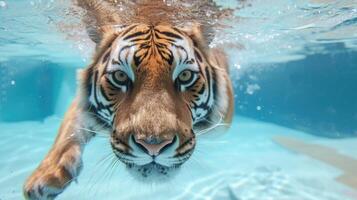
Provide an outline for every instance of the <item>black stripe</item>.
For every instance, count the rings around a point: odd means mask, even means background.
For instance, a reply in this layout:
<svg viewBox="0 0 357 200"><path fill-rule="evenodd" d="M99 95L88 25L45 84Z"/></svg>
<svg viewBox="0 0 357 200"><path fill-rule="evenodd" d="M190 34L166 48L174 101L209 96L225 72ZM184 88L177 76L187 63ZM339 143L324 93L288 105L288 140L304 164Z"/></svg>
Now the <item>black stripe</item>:
<svg viewBox="0 0 357 200"><path fill-rule="evenodd" d="M202 57L199 52L195 49L194 52L195 56L197 57L200 62L202 62L202 60L203 62Z"/></svg>
<svg viewBox="0 0 357 200"><path fill-rule="evenodd" d="M101 102L98 100L97 87L98 71L97 71L94 76L94 86L93 84L94 90L94 98L97 105L96 109L95 110L96 112L95 113L103 117L100 113L101 110L106 110L110 113L112 113L108 108L108 106L106 106Z"/></svg>
<svg viewBox="0 0 357 200"><path fill-rule="evenodd" d="M173 46L183 51L184 51L185 55L185 58L183 62L187 62L188 60L188 56L189 58L187 50L183 47L178 45L173 44Z"/></svg>
<svg viewBox="0 0 357 200"><path fill-rule="evenodd" d="M84 86L86 90L87 94L87 97L88 99L91 94L92 85L93 69L91 66L90 68L89 68L86 70L87 72L86 76L87 75L85 82L85 86Z"/></svg>
<svg viewBox="0 0 357 200"><path fill-rule="evenodd" d="M97 84L96 86L98 75L98 71L96 71L94 75L93 85L92 85L94 92L93 97L94 95L94 99L97 105L97 109L103 109L103 105L99 103L97 95L97 88L96 90Z"/></svg>
<svg viewBox="0 0 357 200"><path fill-rule="evenodd" d="M131 46L136 46L134 45L127 45L123 47L122 47L118 53L118 57L119 65L120 63L123 67L125 65L123 60L121 58L121 56L120 56L123 51L127 49L133 47ZM125 63L127 63L127 58L125 58Z"/></svg>
<svg viewBox="0 0 357 200"><path fill-rule="evenodd" d="M208 105L208 103L211 97L211 78L210 74L207 67L206 69L205 69L205 70L207 78L208 88L209 88L208 90L208 94L207 101L201 104L196 107L195 108L195 109L200 108L207 111L207 113L210 108Z"/></svg>
<svg viewBox="0 0 357 200"><path fill-rule="evenodd" d="M106 94L106 92L105 92L103 87L104 86L100 85L100 90L102 94L102 95L106 101L110 101L110 100Z"/></svg>
<svg viewBox="0 0 357 200"><path fill-rule="evenodd" d="M162 39L165 40L171 44L174 44L172 43L176 42L176 40L171 38L162 37L156 32L154 33L156 38L158 39Z"/></svg>
<svg viewBox="0 0 357 200"><path fill-rule="evenodd" d="M144 35L148 33L149 31L149 30L145 32L142 31L136 32L125 37L123 40L127 40L132 38Z"/></svg>
<svg viewBox="0 0 357 200"><path fill-rule="evenodd" d="M130 40L132 42L149 41L147 40L149 40L153 37L152 36L151 34L148 34L148 36L144 38L138 38Z"/></svg>
<svg viewBox="0 0 357 200"><path fill-rule="evenodd" d="M137 25L133 25L129 27L121 34L121 38L122 37L128 33L129 32L136 27L137 27Z"/></svg>
<svg viewBox="0 0 357 200"><path fill-rule="evenodd" d="M168 54L162 50L158 49L158 51L161 57L168 62L169 65L172 65L173 61L173 56L171 51L167 51L170 53ZM168 58L167 59L165 55L167 55ZM167 48L164 49L168 50Z"/></svg>
<svg viewBox="0 0 357 200"><path fill-rule="evenodd" d="M156 29L155 30L155 31L168 37L171 37L182 40L183 38L179 35L171 32L165 31L162 32Z"/></svg>
<svg viewBox="0 0 357 200"><path fill-rule="evenodd" d="M188 145L192 142L193 142L194 137L192 137L190 138L181 144L176 151L179 151ZM191 147L192 148L189 148L185 151L181 153L177 153L174 157L176 157L184 155L189 152L192 151L192 150L195 145L194 143Z"/></svg>
<svg viewBox="0 0 357 200"><path fill-rule="evenodd" d="M102 64L106 63L110 55L110 49L109 49L103 58L102 63Z"/></svg>
<svg viewBox="0 0 357 200"><path fill-rule="evenodd" d="M205 85L203 84L201 88L198 92L199 95L202 95L204 93L205 89Z"/></svg>
<svg viewBox="0 0 357 200"><path fill-rule="evenodd" d="M87 107L87 110L91 113L93 113L93 115L91 115L95 120L98 124L102 125L106 128L111 128L111 127L108 121L100 116L98 113L97 109L91 104L90 103Z"/></svg>
<svg viewBox="0 0 357 200"><path fill-rule="evenodd" d="M134 60L135 66L139 67L139 66L146 56L148 56L149 52L148 50L145 50L143 54L140 56L136 55L140 52L141 52L142 49L137 50L134 54Z"/></svg>
<svg viewBox="0 0 357 200"><path fill-rule="evenodd" d="M214 98L214 102L218 101L217 100L217 93L218 89L217 78L216 72L213 68L212 70L212 74L213 84L212 82L213 86L213 91L212 91Z"/></svg>
<svg viewBox="0 0 357 200"><path fill-rule="evenodd" d="M211 75L208 67L206 67L206 70L205 68L207 78L208 86L209 90L208 88L208 96L206 104L207 103L208 103L210 99L211 95L211 91L212 93L211 88L211 80L212 82L211 77Z"/></svg>
<svg viewBox="0 0 357 200"><path fill-rule="evenodd" d="M185 35L182 31L175 27L172 27L172 29L179 33L179 34L184 35Z"/></svg>

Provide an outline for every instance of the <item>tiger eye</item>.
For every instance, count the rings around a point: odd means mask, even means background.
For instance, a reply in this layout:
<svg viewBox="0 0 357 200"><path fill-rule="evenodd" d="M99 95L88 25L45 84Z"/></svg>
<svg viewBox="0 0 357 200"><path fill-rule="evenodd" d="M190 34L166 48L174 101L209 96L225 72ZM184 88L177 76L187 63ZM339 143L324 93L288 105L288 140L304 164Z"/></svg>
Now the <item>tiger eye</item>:
<svg viewBox="0 0 357 200"><path fill-rule="evenodd" d="M179 78L179 79L181 82L185 82L190 80L192 76L192 72L189 70L184 70L184 71L180 73Z"/></svg>
<svg viewBox="0 0 357 200"><path fill-rule="evenodd" d="M126 82L128 79L128 77L126 73L122 71L116 71L114 74L115 79L120 82Z"/></svg>

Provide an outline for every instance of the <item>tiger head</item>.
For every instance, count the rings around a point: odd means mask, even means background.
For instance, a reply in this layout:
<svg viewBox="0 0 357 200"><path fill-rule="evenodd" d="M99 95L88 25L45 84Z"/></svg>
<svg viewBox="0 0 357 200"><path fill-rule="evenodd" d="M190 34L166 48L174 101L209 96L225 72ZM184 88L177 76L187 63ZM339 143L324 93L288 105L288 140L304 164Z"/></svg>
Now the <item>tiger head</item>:
<svg viewBox="0 0 357 200"><path fill-rule="evenodd" d="M223 54L219 51L209 48L199 26L193 25L188 28L179 28L164 24L155 25L141 24L135 24L124 27L103 27L101 38L98 44L93 63L85 71L82 81L84 109L89 111L96 121L110 131L110 142L113 152L119 160L126 164L128 169L141 177L168 176L190 158L194 150L197 132L207 130L219 123L225 122L229 124L232 115L233 105L231 86Z"/></svg>

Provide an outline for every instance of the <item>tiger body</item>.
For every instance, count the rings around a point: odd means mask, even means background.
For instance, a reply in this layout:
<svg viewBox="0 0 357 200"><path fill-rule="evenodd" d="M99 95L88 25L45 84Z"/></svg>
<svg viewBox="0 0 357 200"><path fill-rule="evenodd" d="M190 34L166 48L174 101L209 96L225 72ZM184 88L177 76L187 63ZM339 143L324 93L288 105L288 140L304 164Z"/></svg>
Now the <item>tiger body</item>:
<svg viewBox="0 0 357 200"><path fill-rule="evenodd" d="M27 180L24 187L24 194L27 199L52 199L62 192L79 174L82 168L82 154L85 146L98 130L110 137L110 144L116 157L124 163L135 175L147 180L155 176L169 177L171 173L181 166L192 155L196 142L196 133L200 130L206 130L218 123L230 124L233 110L233 97L226 59L222 51L208 47L199 25L192 24L189 28L175 27L165 23L150 24L146 23L136 23L126 26L118 26L102 27L101 32L101 38L97 45L93 61L89 66L80 73L80 82L77 96L66 114L53 147L39 166Z"/></svg>

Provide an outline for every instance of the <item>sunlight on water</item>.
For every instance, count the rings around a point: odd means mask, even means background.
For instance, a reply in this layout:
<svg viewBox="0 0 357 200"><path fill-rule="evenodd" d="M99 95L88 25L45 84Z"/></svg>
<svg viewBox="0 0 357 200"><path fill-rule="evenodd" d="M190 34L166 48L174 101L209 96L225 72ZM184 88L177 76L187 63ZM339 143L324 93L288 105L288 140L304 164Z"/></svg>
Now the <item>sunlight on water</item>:
<svg viewBox="0 0 357 200"><path fill-rule="evenodd" d="M201 3L196 3L192 5L184 1L165 1L169 6L182 10L190 10L183 15L175 14L173 18L180 22L193 20L202 21L215 27L216 36L212 44L214 46L219 45L228 46L239 52L236 62L244 66L251 63L261 63L301 59L310 54L327 51L321 44L344 42L345 48L353 50L357 48L357 28L356 24L357 14L357 7L355 1L351 0L331 1L318 1L306 0L296 1L274 0L268 4L261 0L252 1L217 1L224 11L213 9L211 5L206 5L205 12L191 12L205 6ZM25 55L36 55L64 57L68 59L75 50L82 52L82 57L87 60L94 46L87 37L84 26L79 19L84 13L79 9L70 5L70 1L66 0L56 1L45 1L36 0L32 1L19 1L8 3L2 0L0 14L1 18L0 31L3 43L0 47L7 53L1 55L1 59L13 56L20 52L8 52L4 49L17 47ZM117 12L127 12L128 8L135 7L135 4L124 1L119 1ZM75 49L70 49L70 43L63 44L64 38L68 38L76 43ZM130 14L126 13L122 23L130 23ZM59 50L63 48L67 48L70 53ZM24 11L15 14L19 8ZM58 34L58 30L62 30L62 35ZM37 37L32 37L37 33Z"/></svg>
<svg viewBox="0 0 357 200"><path fill-rule="evenodd" d="M242 50L238 55L238 61L243 65L251 63L256 63L279 62L297 59L303 59L306 55L310 55L316 53L323 53L330 50L325 49L321 44L325 44L338 42L342 42L348 50L356 50L357 46L356 36L357 38L357 6L355 1L346 0L344 1L294 1L276 0L272 1L268 4L262 0L255 1L250 1L249 5L236 11L235 15L239 18L238 23L233 23L231 28L217 39L217 43L221 42L230 44L233 40L240 44Z"/></svg>

